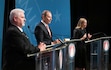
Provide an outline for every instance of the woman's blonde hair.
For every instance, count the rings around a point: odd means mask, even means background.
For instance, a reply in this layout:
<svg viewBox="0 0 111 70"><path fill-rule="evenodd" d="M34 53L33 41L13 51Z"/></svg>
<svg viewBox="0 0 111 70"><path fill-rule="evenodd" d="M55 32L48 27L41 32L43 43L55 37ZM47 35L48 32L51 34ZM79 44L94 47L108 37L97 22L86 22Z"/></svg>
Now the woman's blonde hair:
<svg viewBox="0 0 111 70"><path fill-rule="evenodd" d="M74 28L81 28L82 23L85 23L83 22L88 21L84 18L80 18L78 22L76 27Z"/></svg>

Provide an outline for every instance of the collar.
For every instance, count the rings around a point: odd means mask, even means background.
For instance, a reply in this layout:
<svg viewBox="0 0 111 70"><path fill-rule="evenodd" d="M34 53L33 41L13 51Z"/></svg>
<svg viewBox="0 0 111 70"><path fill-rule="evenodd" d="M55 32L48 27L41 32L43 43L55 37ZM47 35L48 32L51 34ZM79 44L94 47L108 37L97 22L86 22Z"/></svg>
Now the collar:
<svg viewBox="0 0 111 70"><path fill-rule="evenodd" d="M14 24L11 24L17 27L22 33L23 31L24 30L20 27Z"/></svg>
<svg viewBox="0 0 111 70"><path fill-rule="evenodd" d="M48 24L47 24L42 20L40 21L46 26L48 26Z"/></svg>
<svg viewBox="0 0 111 70"><path fill-rule="evenodd" d="M20 31L23 32L23 29L18 26L17 26Z"/></svg>

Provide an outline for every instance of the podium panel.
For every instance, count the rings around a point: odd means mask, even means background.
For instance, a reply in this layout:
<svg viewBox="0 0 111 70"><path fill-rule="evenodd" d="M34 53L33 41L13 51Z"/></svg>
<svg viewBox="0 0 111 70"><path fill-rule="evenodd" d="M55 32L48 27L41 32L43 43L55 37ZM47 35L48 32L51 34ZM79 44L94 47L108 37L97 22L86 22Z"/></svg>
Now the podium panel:
<svg viewBox="0 0 111 70"><path fill-rule="evenodd" d="M35 61L36 63L36 67L35 65L36 69L37 70L52 70L52 64L51 66L52 61L52 58L53 52L49 51L51 52L41 53L37 55L39 56L36 56Z"/></svg>
<svg viewBox="0 0 111 70"><path fill-rule="evenodd" d="M69 41L71 42L67 42L55 45L50 49L47 49L46 51L38 53L38 54L35 59L36 63L36 70L75 70L75 64L74 60L75 56L75 45L73 41Z"/></svg>
<svg viewBox="0 0 111 70"><path fill-rule="evenodd" d="M54 61L55 59L54 65L55 63L54 67L55 65L54 69L57 70L75 70L75 64L74 60L75 56L75 47L74 43L70 43L72 42L68 43L67 43L62 46L59 46L63 48L55 51L54 50L55 54L55 58Z"/></svg>
<svg viewBox="0 0 111 70"><path fill-rule="evenodd" d="M39 53L39 54L36 58L36 70L62 70L63 66L63 57L64 53L63 52L64 48L66 48L66 45L62 44L56 44L58 45L54 45L51 49L48 48L45 52Z"/></svg>
<svg viewBox="0 0 111 70"><path fill-rule="evenodd" d="M90 49L91 49L90 52L90 70L108 70L109 58L108 60L109 56L109 52L110 42L109 44L110 37L100 37L102 38L98 38L90 41L91 46Z"/></svg>
<svg viewBox="0 0 111 70"><path fill-rule="evenodd" d="M68 44L67 42L67 47L64 49L65 51L64 63L65 61L64 65L65 63L64 67L64 70L75 70L75 51L76 51L75 47L75 43L73 42L69 42Z"/></svg>

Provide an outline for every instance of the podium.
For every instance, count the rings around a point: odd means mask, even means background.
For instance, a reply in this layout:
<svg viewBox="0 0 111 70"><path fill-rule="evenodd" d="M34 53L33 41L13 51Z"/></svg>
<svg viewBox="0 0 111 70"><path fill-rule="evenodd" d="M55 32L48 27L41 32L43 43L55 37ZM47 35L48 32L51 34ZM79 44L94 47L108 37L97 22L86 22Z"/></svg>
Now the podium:
<svg viewBox="0 0 111 70"><path fill-rule="evenodd" d="M73 40L67 41L59 44L51 45L51 47L46 50L42 52L32 54L28 54L28 57L35 56L37 57L35 57L36 67L35 65L36 69L37 70L75 70L75 60L74 62L75 57L75 53L76 51L75 46L75 42L80 41L82 40L79 39L75 39Z"/></svg>
<svg viewBox="0 0 111 70"><path fill-rule="evenodd" d="M90 43L90 70L108 70L109 58L109 52L110 42L109 42L111 37L101 37L99 38L94 39L87 41L84 42L86 43Z"/></svg>

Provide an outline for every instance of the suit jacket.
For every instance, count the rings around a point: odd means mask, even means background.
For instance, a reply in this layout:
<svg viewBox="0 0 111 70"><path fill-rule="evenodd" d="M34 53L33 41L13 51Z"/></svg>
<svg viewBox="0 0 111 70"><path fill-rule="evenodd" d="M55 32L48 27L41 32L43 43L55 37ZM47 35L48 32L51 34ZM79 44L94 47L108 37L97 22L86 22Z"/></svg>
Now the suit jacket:
<svg viewBox="0 0 111 70"><path fill-rule="evenodd" d="M35 57L27 57L27 54L30 53L35 53L40 51L40 49L38 48L33 46L28 39L25 34L20 31L16 26L12 25L8 28L6 35L4 43L3 52L3 70L35 70Z"/></svg>
<svg viewBox="0 0 111 70"><path fill-rule="evenodd" d="M37 43L43 42L47 45L50 45L53 40L52 41L52 37L50 37L49 33L45 26L41 21L36 27L35 30L34 34L35 32L35 38L36 36ZM52 35L52 32L50 28L51 33Z"/></svg>

